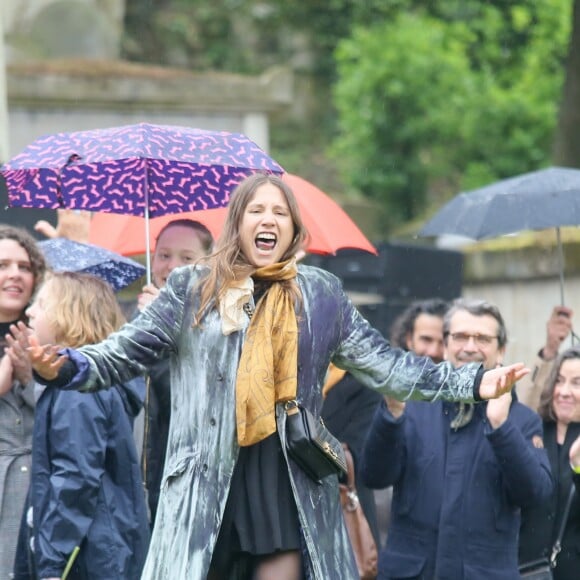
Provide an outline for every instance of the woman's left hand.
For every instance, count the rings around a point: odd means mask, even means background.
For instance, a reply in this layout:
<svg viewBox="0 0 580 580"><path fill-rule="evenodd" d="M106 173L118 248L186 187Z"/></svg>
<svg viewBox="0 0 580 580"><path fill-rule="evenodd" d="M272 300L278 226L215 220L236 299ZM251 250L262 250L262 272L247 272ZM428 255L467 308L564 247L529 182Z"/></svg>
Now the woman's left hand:
<svg viewBox="0 0 580 580"><path fill-rule="evenodd" d="M510 365L496 368L484 372L480 385L479 394L481 398L485 400L497 398L510 391L518 380L529 374L530 369L525 367L523 363L517 363Z"/></svg>

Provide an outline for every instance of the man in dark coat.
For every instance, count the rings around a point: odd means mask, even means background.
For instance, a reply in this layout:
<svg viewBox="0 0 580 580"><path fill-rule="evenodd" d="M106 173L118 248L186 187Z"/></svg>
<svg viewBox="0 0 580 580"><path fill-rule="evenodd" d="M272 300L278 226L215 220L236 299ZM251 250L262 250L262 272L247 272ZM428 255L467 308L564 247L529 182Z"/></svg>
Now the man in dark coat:
<svg viewBox="0 0 580 580"><path fill-rule="evenodd" d="M491 403L465 404L438 402L429 406L414 402L403 403L387 398L377 410L363 451L360 472L368 486L378 488L393 485L394 490L388 541L379 559L379 579L414 578L420 579L445 578L477 580L518 578L517 546L521 507L543 500L551 493L553 485L549 464L542 442L542 428L539 416L507 395ZM495 306L482 301L459 300L454 302L444 318L445 357L456 366L478 361L487 369L502 363L507 338L503 319Z"/></svg>
<svg viewBox="0 0 580 580"><path fill-rule="evenodd" d="M380 394L365 387L349 373L333 367L323 391L325 398L321 414L326 425L335 436L348 445L352 453L355 466L358 466L367 432L377 407L383 399ZM391 344L421 356L428 356L436 363L443 361L443 317L448 305L443 299L434 298L426 300L416 301L409 305L394 322L391 331ZM356 485L360 502L378 547L386 540L391 496L390 490L379 490L374 493L357 476Z"/></svg>

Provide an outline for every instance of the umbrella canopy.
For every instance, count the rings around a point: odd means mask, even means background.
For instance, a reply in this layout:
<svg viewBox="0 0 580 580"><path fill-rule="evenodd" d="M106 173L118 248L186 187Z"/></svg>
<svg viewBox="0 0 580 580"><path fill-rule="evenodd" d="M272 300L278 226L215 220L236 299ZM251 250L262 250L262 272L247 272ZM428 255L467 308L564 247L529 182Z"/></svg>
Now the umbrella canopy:
<svg viewBox="0 0 580 580"><path fill-rule="evenodd" d="M23 207L82 209L152 217L173 213L219 207L227 204L231 192L243 178L256 171L283 173L282 168L245 135L175 126L142 124L50 135L37 139L2 167L8 190L10 205Z"/></svg>
<svg viewBox="0 0 580 580"><path fill-rule="evenodd" d="M144 275L146 270L144 266L133 260L122 256L103 248L90 244L79 243L65 238L55 238L39 242L40 247L50 268L55 271L67 271L82 272L92 274L107 282L117 291L127 286Z"/></svg>
<svg viewBox="0 0 580 580"><path fill-rule="evenodd" d="M440 209L420 230L419 236L433 236L445 234L455 234L478 240L528 230L556 229L559 263L561 304L564 305L564 273L563 252L560 235L560 227L580 224L580 170L566 167L552 167L502 180L482 188L459 194Z"/></svg>
<svg viewBox="0 0 580 580"><path fill-rule="evenodd" d="M419 236L433 236L445 234L455 234L478 240L526 230L539 230L580 224L580 170L561 167L552 167L503 180L482 188L459 194L442 207L420 230Z"/></svg>
<svg viewBox="0 0 580 580"><path fill-rule="evenodd" d="M346 212L330 197L311 183L295 175L285 174L281 178L288 183L297 197L303 219L310 235L307 247L307 252L321 254L333 254L342 249L350 248L363 250L374 254L378 252ZM90 235L90 242L127 256L147 253L143 234L143 222L141 218L108 214L95 214L91 220ZM209 210L203 210L159 217L150 220L151 250L160 231L166 224L175 219L187 218L199 221L207 227L215 238L220 236L227 213L227 207Z"/></svg>
<svg viewBox="0 0 580 580"><path fill-rule="evenodd" d="M261 171L282 174L282 168L245 135L183 127L142 124L50 135L39 138L0 169L6 180L10 205L33 208L63 208L145 216L143 235L149 244L149 217L227 206L230 194L241 180L254 172ZM148 282L151 276L150 255L146 252Z"/></svg>
<svg viewBox="0 0 580 580"><path fill-rule="evenodd" d="M244 134L221 131L207 131L185 127L140 123L133 125L50 135L37 139L0 169L6 180L10 205L19 207L81 209L97 212L108 212L146 217L143 235L146 239L146 247L150 246L149 217L227 206L230 194L242 179L255 172L262 171L281 174L284 170ZM147 280L151 278L150 256L147 251Z"/></svg>

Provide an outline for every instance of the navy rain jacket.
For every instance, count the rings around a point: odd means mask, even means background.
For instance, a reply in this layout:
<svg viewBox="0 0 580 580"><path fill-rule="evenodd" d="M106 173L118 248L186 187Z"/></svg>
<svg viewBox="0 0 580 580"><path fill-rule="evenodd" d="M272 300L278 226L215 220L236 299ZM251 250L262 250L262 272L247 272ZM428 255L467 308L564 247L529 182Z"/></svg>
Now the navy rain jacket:
<svg viewBox="0 0 580 580"><path fill-rule="evenodd" d="M476 404L471 423L456 431L449 426L457 411L457 404L438 401L431 404L408 402L402 418L394 419L383 401L377 410L366 440L360 468L362 479L369 487L380 488L393 485L393 498L387 543L379 557L379 579L519 580L517 555L521 508L545 501L554 490L548 456L542 446L542 424L538 415L516 401L512 402L508 418L497 430L492 429L486 417L486 403Z"/></svg>
<svg viewBox="0 0 580 580"><path fill-rule="evenodd" d="M38 578L60 577L69 556L76 546L81 546L70 579L110 580L115 579L139 579L148 549L149 529L142 479L132 431L133 420L143 405L146 387L142 378L136 378L123 386L91 394L47 388L37 402L34 430L31 491L33 510L35 560Z"/></svg>

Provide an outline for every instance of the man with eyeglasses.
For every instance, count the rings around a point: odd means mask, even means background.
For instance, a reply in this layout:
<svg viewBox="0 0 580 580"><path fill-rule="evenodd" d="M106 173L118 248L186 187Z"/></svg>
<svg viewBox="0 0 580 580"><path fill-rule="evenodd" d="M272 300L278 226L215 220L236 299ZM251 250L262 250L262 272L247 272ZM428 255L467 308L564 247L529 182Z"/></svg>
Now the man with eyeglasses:
<svg viewBox="0 0 580 580"><path fill-rule="evenodd" d="M542 427L538 415L518 402L509 393L494 401L465 404L440 402L429 404L411 401L402 404L386 399L376 412L365 443L360 468L361 477L369 487L380 488L393 485L391 521L386 545L379 558L379 579L398 578L472 580L518 578L518 535L521 508L544 500L550 495L553 485L548 459L542 445ZM499 309L485 301L458 299L451 305L443 320L444 357L456 366L479 361L485 370L502 364L507 340L505 325Z"/></svg>

